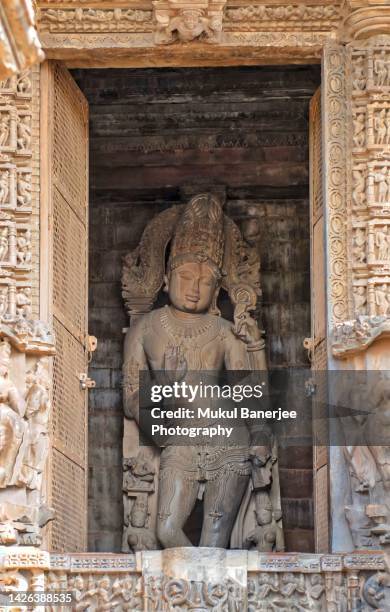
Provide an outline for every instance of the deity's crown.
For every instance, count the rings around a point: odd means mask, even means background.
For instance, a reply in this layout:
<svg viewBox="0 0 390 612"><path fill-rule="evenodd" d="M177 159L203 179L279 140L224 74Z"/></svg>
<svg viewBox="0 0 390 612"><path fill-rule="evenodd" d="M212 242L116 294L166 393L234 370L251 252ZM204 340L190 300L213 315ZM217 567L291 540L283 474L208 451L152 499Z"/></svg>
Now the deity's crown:
<svg viewBox="0 0 390 612"><path fill-rule="evenodd" d="M10 362L11 352L11 347L8 341L4 340L0 342L0 365L8 367Z"/></svg>
<svg viewBox="0 0 390 612"><path fill-rule="evenodd" d="M221 274L224 252L224 217L221 203L217 196L206 193L194 196L186 206L175 228L171 248L169 263L169 270L173 269L184 263L191 261L206 262L212 266L217 274Z"/></svg>

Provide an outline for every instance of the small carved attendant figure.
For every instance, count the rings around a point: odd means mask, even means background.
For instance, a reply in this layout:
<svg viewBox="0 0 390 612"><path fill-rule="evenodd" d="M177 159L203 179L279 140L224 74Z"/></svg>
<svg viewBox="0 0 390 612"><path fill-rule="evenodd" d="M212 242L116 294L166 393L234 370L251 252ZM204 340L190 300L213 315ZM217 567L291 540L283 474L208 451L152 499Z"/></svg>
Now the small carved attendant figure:
<svg viewBox="0 0 390 612"><path fill-rule="evenodd" d="M376 233L376 245L378 249L378 253L377 258L379 260L385 261L389 259L389 253L388 232L386 226L382 231L378 230Z"/></svg>
<svg viewBox="0 0 390 612"><path fill-rule="evenodd" d="M365 141L365 117L363 113L359 113L353 121L354 125L354 144L356 148L363 148Z"/></svg>
<svg viewBox="0 0 390 612"><path fill-rule="evenodd" d="M7 113L0 113L0 147L4 147L8 145L9 136L10 128L10 115Z"/></svg>
<svg viewBox="0 0 390 612"><path fill-rule="evenodd" d="M50 411L50 403L49 392L50 386L49 363L47 358L42 358L36 365L35 372L29 372L27 375L27 381L28 389L26 397L26 412L25 416L28 424L27 445L23 460L20 481L25 484L30 489L40 489L42 474L47 455L49 442L48 433L48 423Z"/></svg>
<svg viewBox="0 0 390 612"><path fill-rule="evenodd" d="M355 286L353 289L354 297L355 311L357 315L366 315L366 301L367 303L366 294L366 290L364 286Z"/></svg>
<svg viewBox="0 0 390 612"><path fill-rule="evenodd" d="M268 498L264 504L264 500L257 497L255 514L257 523L257 527L249 534L246 540L247 547L249 548L254 544L258 552L284 552L283 533L281 529L273 518L272 505Z"/></svg>
<svg viewBox="0 0 390 612"><path fill-rule="evenodd" d="M390 109L387 110L386 119L386 127L387 131L386 140L386 144L390 144Z"/></svg>
<svg viewBox="0 0 390 612"><path fill-rule="evenodd" d="M354 67L354 76L353 85L354 89L360 91L364 91L366 87L366 82L363 58L359 56L359 59L355 62Z"/></svg>
<svg viewBox="0 0 390 612"><path fill-rule="evenodd" d="M374 72L377 77L377 85L382 86L386 84L387 77L386 56L385 50L382 50L381 54L376 59L374 63Z"/></svg>
<svg viewBox="0 0 390 612"><path fill-rule="evenodd" d="M16 459L25 433L26 425L23 418L25 413L25 403L17 388L9 378L10 370L11 348L8 341L3 340L0 345L0 423L1 437L0 452L0 489L14 481L17 476L15 472L16 465Z"/></svg>
<svg viewBox="0 0 390 612"><path fill-rule="evenodd" d="M8 308L8 287L4 287L0 289L0 321L6 315Z"/></svg>
<svg viewBox="0 0 390 612"><path fill-rule="evenodd" d="M165 289L169 295L170 305L150 312L137 320L127 333L125 344L124 383L124 414L139 421L138 390L140 370L171 374L175 371L177 380L189 382L194 372L211 371L215 382L222 370L266 370L265 345L258 327L247 311L254 308L255 300L248 299L248 295L256 294L256 290L240 278L238 261L234 266L232 260L244 245L238 228L223 212L219 199L211 194L202 194L193 197L180 216L175 208L165 212L175 216L167 270L164 277ZM204 513L199 546L228 548L232 531L244 495L248 489L253 462L261 469L265 465L265 474L260 487L267 491L272 486L272 438L266 425L251 420L234 429L234 440L219 446L208 445L204 440L199 445L175 446L175 439L161 450L158 495L157 536L163 548L192 545L183 529L198 499L204 499ZM229 295L243 300L246 307L237 304L233 323L211 313L216 310L216 300L222 279L222 264L230 258ZM135 283L140 283L141 273L151 273L138 255L129 260L133 266L126 284L132 291ZM180 423L185 426L210 426L210 419L183 419ZM162 249L158 262L164 261L163 253L169 240L161 239ZM179 406L190 409L195 407L183 397ZM154 236L152 249L156 249L158 237ZM141 246L141 254L148 255L150 251ZM236 546L243 548L243 536ZM229 425L229 420L225 419L224 425Z"/></svg>
<svg viewBox="0 0 390 612"><path fill-rule="evenodd" d="M17 260L19 264L30 264L32 255L31 250L31 231L27 230L22 234L18 235L17 240Z"/></svg>
<svg viewBox="0 0 390 612"><path fill-rule="evenodd" d="M353 252L355 260L360 263L364 263L366 259L365 245L366 243L366 234L364 229L358 227L355 232L354 239L354 245Z"/></svg>
<svg viewBox="0 0 390 612"><path fill-rule="evenodd" d="M18 176L17 187L17 204L20 206L30 206L32 197L31 194L31 174L27 173L28 174L21 174Z"/></svg>
<svg viewBox="0 0 390 612"><path fill-rule="evenodd" d="M387 285L383 284L375 289L375 296L376 304L378 308L378 315L385 315L388 313L389 305L387 289Z"/></svg>
<svg viewBox="0 0 390 612"><path fill-rule="evenodd" d="M9 243L8 236L8 229L9 228L5 227L0 231L0 261L5 261L7 256L8 256Z"/></svg>
<svg viewBox="0 0 390 612"><path fill-rule="evenodd" d="M26 287L16 292L16 311L18 317L22 317L26 319L31 319L32 312L31 287Z"/></svg>
<svg viewBox="0 0 390 612"><path fill-rule="evenodd" d="M0 179L0 204L5 205L7 202L9 191L9 172L8 170L1 172Z"/></svg>
<svg viewBox="0 0 390 612"><path fill-rule="evenodd" d="M376 115L375 122L375 128L377 133L377 137L376 144L384 145L386 141L387 128L386 123L386 109L382 109L378 115Z"/></svg>
<svg viewBox="0 0 390 612"><path fill-rule="evenodd" d="M21 118L20 117L17 127L17 142L19 150L26 150L30 148L31 142L31 116L27 115Z"/></svg>
<svg viewBox="0 0 390 612"><path fill-rule="evenodd" d="M380 204L381 203L385 203L387 199L388 192L387 175L386 168L381 171L376 173L375 176L375 180L379 185L378 189L379 193L378 199Z"/></svg>
<svg viewBox="0 0 390 612"><path fill-rule="evenodd" d="M364 206L365 200L366 199L365 192L365 177L362 171L357 169L353 171L354 188L353 189L352 198L355 206L359 208Z"/></svg>

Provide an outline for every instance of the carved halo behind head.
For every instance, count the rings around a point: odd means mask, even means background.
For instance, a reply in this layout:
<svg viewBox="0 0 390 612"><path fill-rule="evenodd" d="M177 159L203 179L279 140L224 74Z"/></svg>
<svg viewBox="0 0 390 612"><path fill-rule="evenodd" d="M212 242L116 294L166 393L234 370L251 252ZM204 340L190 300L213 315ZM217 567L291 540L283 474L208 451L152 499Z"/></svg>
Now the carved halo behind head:
<svg viewBox="0 0 390 612"><path fill-rule="evenodd" d="M129 315L146 313L151 310L163 283L166 265L166 252L170 243L170 253L168 263L168 272L182 264L189 261L207 262L213 270L235 307L240 296L248 301L248 290L251 295L250 310L255 310L257 298L260 294L260 264L256 251L244 242L238 226L228 217L224 215L220 199L215 194L203 193L193 197L185 207L175 205L154 217L147 225L137 248L125 257L122 272L122 294ZM218 283L218 288L210 312L217 313L216 301L220 287Z"/></svg>

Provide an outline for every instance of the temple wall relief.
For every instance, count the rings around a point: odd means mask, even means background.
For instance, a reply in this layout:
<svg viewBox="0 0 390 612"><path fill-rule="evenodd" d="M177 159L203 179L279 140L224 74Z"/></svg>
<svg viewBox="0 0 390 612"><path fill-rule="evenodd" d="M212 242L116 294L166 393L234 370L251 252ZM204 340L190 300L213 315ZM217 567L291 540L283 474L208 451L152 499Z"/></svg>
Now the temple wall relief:
<svg viewBox="0 0 390 612"><path fill-rule="evenodd" d="M325 47L324 78L325 112L324 117L325 155L326 236L329 254L327 263L328 301L327 317L330 346L329 369L341 371L383 371L381 379L375 382L367 374L366 385L371 387L371 394L382 384L383 392L375 407L376 412L383 411L386 404L388 359L389 271L388 228L390 211L389 170L390 142L389 137L390 75L389 68L390 38L385 34L389 18L388 9L375 3L347 2L344 24L341 34L346 43ZM356 547L378 548L381 538L375 527L382 520L384 532L389 510L389 500L382 466L387 464L387 446L382 446L380 461L375 448L364 442L365 421L360 428L363 441L356 447L333 446L330 450L330 487L333 519L332 550L341 550ZM368 461L372 464L371 485L362 477L361 466ZM343 390L333 388L329 394L329 404L336 404ZM381 508L372 505L378 494L382 504ZM356 385L361 379L362 373L356 375ZM387 425L383 421L382 426L387 433ZM380 495L378 487L384 487Z"/></svg>
<svg viewBox="0 0 390 612"><path fill-rule="evenodd" d="M51 414L50 382L51 370L50 356L54 354L53 335L45 323L39 320L39 178L40 174L39 151L39 68L35 68L10 76L1 82L0 97L0 277L0 380L1 394L0 417L1 444L0 525L0 542L4 545L16 544L39 546L43 540L39 529L54 517L47 503L47 484L44 477L49 448L49 425Z"/></svg>

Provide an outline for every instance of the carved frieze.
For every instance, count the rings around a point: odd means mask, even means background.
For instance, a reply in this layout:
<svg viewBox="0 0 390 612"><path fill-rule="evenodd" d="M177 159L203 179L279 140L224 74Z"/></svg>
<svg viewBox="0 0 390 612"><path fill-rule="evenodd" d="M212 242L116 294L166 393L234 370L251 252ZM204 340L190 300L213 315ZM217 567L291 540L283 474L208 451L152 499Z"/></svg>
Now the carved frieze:
<svg viewBox="0 0 390 612"><path fill-rule="evenodd" d="M125 7L105 8L90 8L81 6L78 8L40 8L37 13L40 33L47 31L52 33L71 32L149 32L153 30L152 19L152 10L133 9Z"/></svg>
<svg viewBox="0 0 390 612"><path fill-rule="evenodd" d="M286 29L296 28L299 23L299 27L313 28L320 30L325 29L329 29L337 23L340 18L340 8L338 3L331 5L313 5L299 2L282 4L275 6L270 3L264 2L264 4L249 4L245 6L227 8L223 25L226 30L235 29L237 26L249 29L264 28L264 25L278 27L282 26Z"/></svg>
<svg viewBox="0 0 390 612"><path fill-rule="evenodd" d="M304 54L307 47L312 57L319 57L326 38L334 37L341 20L341 0L325 0L321 3L305 0L299 0L274 3L270 1L241 4L227 0L199 0L195 2L172 0L159 0L133 3L131 8L121 0L106 2L102 0L90 6L83 0L71 0L55 3L48 0L38 0L38 28L44 47L56 51L57 56L67 49L81 49L83 55L88 53L99 54L101 49L142 48L154 48L157 53L167 44L175 43L175 53L184 53L188 44L198 43L203 59L208 55L207 46L249 46L257 48L280 47L288 53L293 49L299 49L298 54Z"/></svg>

